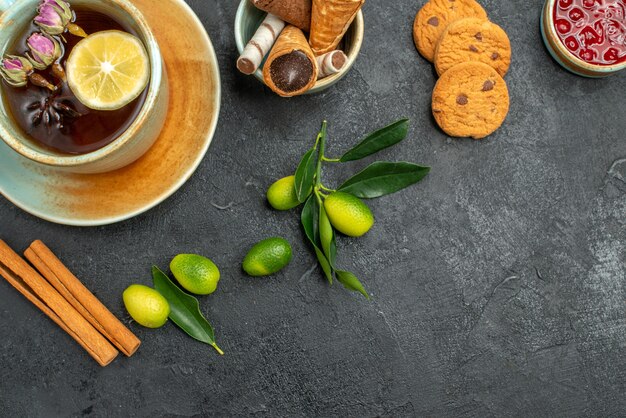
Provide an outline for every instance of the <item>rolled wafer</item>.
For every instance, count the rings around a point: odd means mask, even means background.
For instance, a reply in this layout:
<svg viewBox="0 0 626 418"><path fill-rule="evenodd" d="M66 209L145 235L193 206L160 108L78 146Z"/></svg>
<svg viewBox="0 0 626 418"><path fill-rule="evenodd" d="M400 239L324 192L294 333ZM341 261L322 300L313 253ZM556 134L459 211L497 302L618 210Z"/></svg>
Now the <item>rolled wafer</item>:
<svg viewBox="0 0 626 418"><path fill-rule="evenodd" d="M284 21L269 12L261 24L250 41L249 41L240 57L237 59L237 68L243 73L249 75L254 73L258 68L262 62L264 57L271 49L285 25Z"/></svg>
<svg viewBox="0 0 626 418"><path fill-rule="evenodd" d="M258 8L262 10L275 15L287 22L307 32L310 30L311 16L311 0L252 0L253 4Z"/></svg>
<svg viewBox="0 0 626 418"><path fill-rule="evenodd" d="M335 49L341 40L364 3L366 0L313 0L312 8L310 37L309 41L313 50L316 55L322 55Z"/></svg>
<svg viewBox="0 0 626 418"><path fill-rule="evenodd" d="M264 81L274 92L284 97L289 97L301 94L312 88L317 81L318 69L316 59L301 29L289 24L282 32L271 51L265 64L263 70Z"/></svg>
<svg viewBox="0 0 626 418"><path fill-rule="evenodd" d="M323 55L316 57L317 62L319 70L318 75L318 80L340 72L345 65L348 59L345 53L339 50L335 50L327 53Z"/></svg>

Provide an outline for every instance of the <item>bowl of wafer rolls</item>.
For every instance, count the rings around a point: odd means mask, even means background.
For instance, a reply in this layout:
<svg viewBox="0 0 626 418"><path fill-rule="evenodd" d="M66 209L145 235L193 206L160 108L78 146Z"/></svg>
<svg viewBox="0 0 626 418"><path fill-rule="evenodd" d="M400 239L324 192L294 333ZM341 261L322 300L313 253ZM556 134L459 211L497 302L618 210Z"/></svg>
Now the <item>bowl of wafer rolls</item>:
<svg viewBox="0 0 626 418"><path fill-rule="evenodd" d="M363 39L364 27L363 15L361 8L365 0L241 0L235 20L235 35L239 56L237 60L237 69L243 74L252 75L281 97L289 97L320 92L332 86L345 76L353 65L360 51Z"/></svg>

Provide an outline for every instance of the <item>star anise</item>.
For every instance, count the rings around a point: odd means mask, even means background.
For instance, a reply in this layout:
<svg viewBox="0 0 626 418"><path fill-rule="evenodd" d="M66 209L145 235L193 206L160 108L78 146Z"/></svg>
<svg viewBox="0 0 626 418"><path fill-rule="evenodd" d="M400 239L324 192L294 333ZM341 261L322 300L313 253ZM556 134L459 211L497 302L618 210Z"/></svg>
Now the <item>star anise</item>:
<svg viewBox="0 0 626 418"><path fill-rule="evenodd" d="M49 130L53 127L63 129L66 123L82 116L74 107L68 97L58 96L54 94L50 94L43 97L39 100L34 101L27 106L27 110L35 111L30 122L35 126L39 126L42 122Z"/></svg>

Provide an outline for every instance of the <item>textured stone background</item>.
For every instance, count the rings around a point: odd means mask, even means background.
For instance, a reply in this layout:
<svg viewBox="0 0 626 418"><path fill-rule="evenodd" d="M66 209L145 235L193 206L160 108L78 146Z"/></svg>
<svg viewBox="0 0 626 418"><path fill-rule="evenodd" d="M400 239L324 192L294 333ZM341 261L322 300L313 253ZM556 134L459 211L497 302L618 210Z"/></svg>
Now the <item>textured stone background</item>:
<svg viewBox="0 0 626 418"><path fill-rule="evenodd" d="M492 19L506 29L512 39L514 62L507 77L512 99L511 113L502 129L486 141L450 140L434 126L428 101L435 81L432 67L417 55L411 40L412 17L423 2L369 0L364 9L367 27L362 53L351 73L335 88L317 96L283 100L235 71L236 50L232 33L237 1L189 0L216 44L223 82L223 111L213 146L197 173L175 196L149 213L118 225L86 229L59 226L37 220L0 198L0 236L20 251L35 237L45 240L117 315L125 317L120 293L131 283L150 283L150 264L166 267L172 256L183 251L207 254L220 266L224 277L217 293L200 301L228 355L220 359L211 348L195 342L171 324L156 332L131 325L144 344L132 359L121 358L101 370L74 342L5 283L0 281L0 416L395 416L585 416L614 417L626 415L626 282L625 278L626 208L626 73L604 80L588 80L568 74L549 58L538 33L541 0L482 1ZM418 186L371 203L378 220L372 232L360 240L339 238L341 264L355 271L375 297L371 302L324 282L303 239L296 214L269 211L263 193L273 180L291 173L325 117L331 122L330 153L339 154L364 134L404 115L413 119L409 140L382 155L387 159L419 162L433 166L432 174ZM296 257L286 270L269 279L250 279L241 273L239 263L252 243L278 233L292 241ZM328 169L328 183L336 183L368 162Z"/></svg>

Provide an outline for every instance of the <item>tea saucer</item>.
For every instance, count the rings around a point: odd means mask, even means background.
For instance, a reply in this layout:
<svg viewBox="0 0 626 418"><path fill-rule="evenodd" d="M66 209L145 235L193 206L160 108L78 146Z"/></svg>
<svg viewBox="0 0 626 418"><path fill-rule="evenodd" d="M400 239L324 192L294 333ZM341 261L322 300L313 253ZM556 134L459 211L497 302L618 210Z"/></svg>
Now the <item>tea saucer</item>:
<svg viewBox="0 0 626 418"><path fill-rule="evenodd" d="M170 99L166 124L155 144L141 159L129 166L110 173L85 175L67 173L26 160L0 140L0 194L22 209L42 219L61 224L77 226L95 226L116 223L136 216L156 206L174 193L188 180L199 165L208 149L216 128L220 108L221 90L217 58L211 42L201 22L184 0L159 1L149 0L132 0L148 20L159 43L169 77Z"/></svg>

